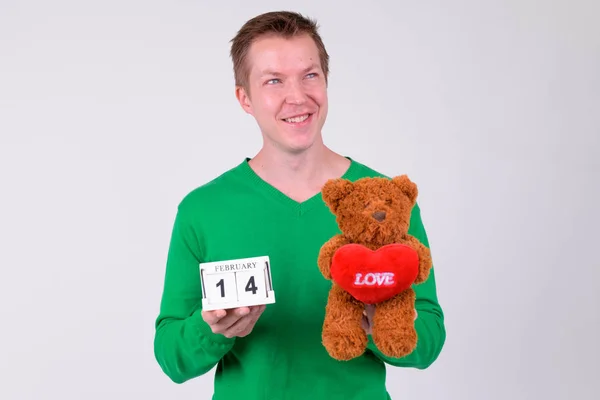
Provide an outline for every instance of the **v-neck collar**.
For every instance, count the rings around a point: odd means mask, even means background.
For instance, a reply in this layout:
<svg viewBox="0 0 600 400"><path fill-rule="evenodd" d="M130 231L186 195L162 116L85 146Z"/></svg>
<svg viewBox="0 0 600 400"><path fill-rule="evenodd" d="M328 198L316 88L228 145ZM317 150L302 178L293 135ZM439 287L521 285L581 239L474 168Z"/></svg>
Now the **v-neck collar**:
<svg viewBox="0 0 600 400"><path fill-rule="evenodd" d="M301 202L293 199L266 181L261 177L250 167L249 162L252 158L246 157L240 165L240 167L245 174L251 178L254 183L271 194L283 205L293 210L300 216L304 214L318 204L322 202L322 193L320 191L311 197ZM350 162L349 166L341 177L343 179L349 179L349 178L357 167L357 163L349 156L345 156Z"/></svg>

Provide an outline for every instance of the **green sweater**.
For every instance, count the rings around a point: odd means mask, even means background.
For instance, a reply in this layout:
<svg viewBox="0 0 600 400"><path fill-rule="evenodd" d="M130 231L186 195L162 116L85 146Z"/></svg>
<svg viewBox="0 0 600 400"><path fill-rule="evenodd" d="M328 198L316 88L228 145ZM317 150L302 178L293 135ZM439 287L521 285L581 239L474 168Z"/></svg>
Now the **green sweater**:
<svg viewBox="0 0 600 400"><path fill-rule="evenodd" d="M353 360L341 362L330 357L321 343L321 335L326 303L331 283L322 276L316 263L319 250L323 243L339 231L335 219L319 194L301 203L294 201L270 185L253 172L247 160L208 183L190 192L179 204L167 258L164 289L156 326L154 349L158 364L172 381L179 383L201 376L217 366L214 385L214 400L328 399L358 399L381 400L390 398L386 389L386 365L424 369L431 365L441 352L445 339L444 316L437 299L434 271L425 283L415 286L416 296L418 345L413 353L401 359L391 359L382 355L370 340L366 354ZM212 332L201 316L201 287L199 262L227 260L265 255L270 257L272 283L277 303L268 305L249 336L242 338L228 338ZM343 177L352 181L362 177L383 175L351 159L351 165ZM418 205L413 210L409 233L429 245Z"/></svg>

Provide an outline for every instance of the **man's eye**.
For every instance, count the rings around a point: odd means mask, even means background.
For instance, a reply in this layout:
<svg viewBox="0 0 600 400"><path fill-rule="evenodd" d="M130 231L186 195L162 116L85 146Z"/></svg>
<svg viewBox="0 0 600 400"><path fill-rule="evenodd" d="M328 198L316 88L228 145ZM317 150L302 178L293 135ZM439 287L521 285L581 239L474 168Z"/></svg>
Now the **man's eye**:
<svg viewBox="0 0 600 400"><path fill-rule="evenodd" d="M273 79L269 80L266 83L268 84L272 84L277 83L281 80L277 79Z"/></svg>

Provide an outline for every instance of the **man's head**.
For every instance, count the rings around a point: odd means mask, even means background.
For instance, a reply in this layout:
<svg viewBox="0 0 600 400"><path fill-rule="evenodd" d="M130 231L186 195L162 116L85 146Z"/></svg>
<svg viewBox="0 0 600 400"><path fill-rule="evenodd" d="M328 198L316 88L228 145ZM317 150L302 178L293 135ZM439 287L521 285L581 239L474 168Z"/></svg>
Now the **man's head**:
<svg viewBox="0 0 600 400"><path fill-rule="evenodd" d="M315 22L296 13L283 11L263 14L255 17L245 23L232 40L231 55L233 61L236 87L236 96L244 110L255 117L267 144L288 152L295 152L304 150L320 139L321 129L326 119L328 106L327 97L327 86L329 70L329 57L318 32Z"/></svg>

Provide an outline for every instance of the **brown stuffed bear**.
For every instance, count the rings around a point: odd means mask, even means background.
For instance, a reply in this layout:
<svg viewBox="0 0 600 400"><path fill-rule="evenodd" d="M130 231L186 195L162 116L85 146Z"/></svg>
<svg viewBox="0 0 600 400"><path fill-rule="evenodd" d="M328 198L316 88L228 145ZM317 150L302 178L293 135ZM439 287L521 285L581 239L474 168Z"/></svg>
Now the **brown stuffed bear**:
<svg viewBox="0 0 600 400"><path fill-rule="evenodd" d="M333 237L322 246L318 259L318 265L324 277L332 281L332 287L329 294L322 334L323 345L332 357L339 360L349 360L364 354L368 340L362 322L366 303L375 306L372 329L372 340L383 354L392 357L401 357L412 352L416 346L417 336L414 326L415 306L415 294L411 285L424 282L428 277L432 262L429 249L408 232L411 215L418 193L417 187L405 174L391 179L381 177L363 178L353 182L341 178L328 181L322 188L323 200L335 216L341 233Z"/></svg>

